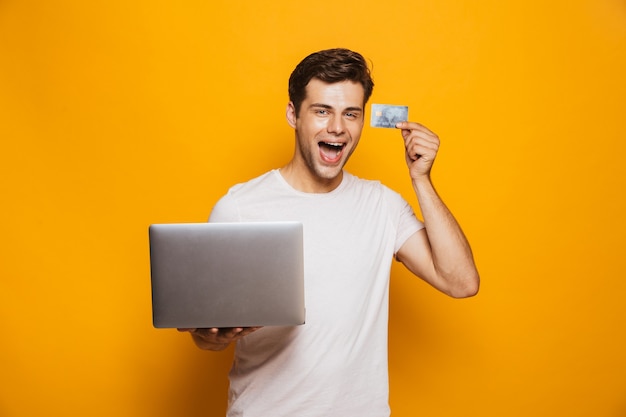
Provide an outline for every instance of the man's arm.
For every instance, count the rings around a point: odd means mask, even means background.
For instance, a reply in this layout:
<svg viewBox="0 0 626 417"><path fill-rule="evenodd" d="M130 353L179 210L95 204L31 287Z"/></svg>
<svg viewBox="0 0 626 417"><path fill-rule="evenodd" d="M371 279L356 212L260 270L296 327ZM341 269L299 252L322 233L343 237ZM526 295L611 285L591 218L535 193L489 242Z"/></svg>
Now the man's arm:
<svg viewBox="0 0 626 417"><path fill-rule="evenodd" d="M420 124L408 122L397 123L405 142L405 155L413 185L420 207L424 222L425 228L411 236L401 247L396 256L411 272L420 277L441 291L453 297L459 298L473 296L478 292L480 278L473 259L470 246L457 221L438 195L431 181L430 172L439 148L439 137Z"/></svg>

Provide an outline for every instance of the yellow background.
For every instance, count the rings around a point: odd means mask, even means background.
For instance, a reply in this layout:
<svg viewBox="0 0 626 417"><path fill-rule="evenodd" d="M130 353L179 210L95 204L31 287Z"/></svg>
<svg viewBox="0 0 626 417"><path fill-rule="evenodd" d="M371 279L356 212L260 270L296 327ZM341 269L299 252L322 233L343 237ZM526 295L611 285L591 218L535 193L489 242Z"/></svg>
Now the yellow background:
<svg viewBox="0 0 626 417"><path fill-rule="evenodd" d="M395 265L392 272L390 347L391 401L394 416L626 416L625 188L626 120L626 4L623 0L408 1L314 2L146 1L34 1L0 0L0 192L2 197L0 239L0 416L217 416L224 413L230 351L214 354L197 350L186 335L151 327L147 228L150 223L204 221L218 198L232 185L285 163L293 152L293 136L284 119L287 79L293 66L311 51L340 46L357 49L373 62L376 86L372 102L410 105L410 119L426 124L441 136L442 145L434 174L435 183L470 238L483 280L479 296L462 301L445 298ZM399 132L368 127L348 168L358 176L380 179L415 204L404 164Z"/></svg>

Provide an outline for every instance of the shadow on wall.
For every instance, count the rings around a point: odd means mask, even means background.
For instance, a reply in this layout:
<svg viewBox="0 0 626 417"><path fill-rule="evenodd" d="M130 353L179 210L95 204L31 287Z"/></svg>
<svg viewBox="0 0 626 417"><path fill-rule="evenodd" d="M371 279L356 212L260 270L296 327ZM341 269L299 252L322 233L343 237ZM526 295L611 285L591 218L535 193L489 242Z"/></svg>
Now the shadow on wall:
<svg viewBox="0 0 626 417"><path fill-rule="evenodd" d="M195 417L222 416L226 415L228 388L228 373L231 367L233 352L232 347L222 352L213 352L200 350L193 343L190 336L186 334L178 335L183 339L182 344L178 344L176 349L171 350L167 358L161 358L171 363L159 367L170 374L155 376L158 382L153 386L158 386L157 391L148 394L152 396L153 410L152 415L165 417L174 416ZM173 329L168 331L177 332Z"/></svg>
<svg viewBox="0 0 626 417"><path fill-rule="evenodd" d="M392 270L390 288L389 357L390 374L402 380L412 381L418 375L424 376L425 368L435 363L447 363L451 359L447 355L454 353L457 345L474 346L477 340L470 323L466 323L462 316L464 308L463 303L472 301L456 300L439 292L408 272L402 265L394 264ZM481 352L471 352L479 360Z"/></svg>

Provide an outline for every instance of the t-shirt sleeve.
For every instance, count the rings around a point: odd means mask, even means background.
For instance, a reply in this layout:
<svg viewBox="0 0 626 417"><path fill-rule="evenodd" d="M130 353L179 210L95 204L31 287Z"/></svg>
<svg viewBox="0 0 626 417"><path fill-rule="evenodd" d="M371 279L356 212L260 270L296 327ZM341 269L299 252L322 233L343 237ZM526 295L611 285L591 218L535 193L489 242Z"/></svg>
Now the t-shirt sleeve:
<svg viewBox="0 0 626 417"><path fill-rule="evenodd" d="M214 206L209 217L208 221L211 222L223 223L228 222L239 222L240 220L239 211L236 204L235 200L230 193L223 196Z"/></svg>
<svg viewBox="0 0 626 417"><path fill-rule="evenodd" d="M394 254L396 254L409 237L418 231L424 228L424 224L416 216L412 208L405 199L398 194L392 191L393 199L394 215L396 230L396 239L394 247Z"/></svg>

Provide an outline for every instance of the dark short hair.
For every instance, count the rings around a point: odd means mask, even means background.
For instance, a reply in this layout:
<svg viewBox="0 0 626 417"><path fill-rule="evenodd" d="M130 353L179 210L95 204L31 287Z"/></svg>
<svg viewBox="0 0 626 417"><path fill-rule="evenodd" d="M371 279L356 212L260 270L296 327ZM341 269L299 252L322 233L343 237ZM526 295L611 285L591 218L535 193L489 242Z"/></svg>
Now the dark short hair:
<svg viewBox="0 0 626 417"><path fill-rule="evenodd" d="M370 74L370 70L365 60L361 54L344 48L335 48L312 53L301 61L296 67L289 78L289 98L295 108L296 116L298 115L302 103L306 97L306 87L311 80L315 78L327 83L333 83L347 81L359 82L364 87L364 106L372 94L374 84Z"/></svg>

